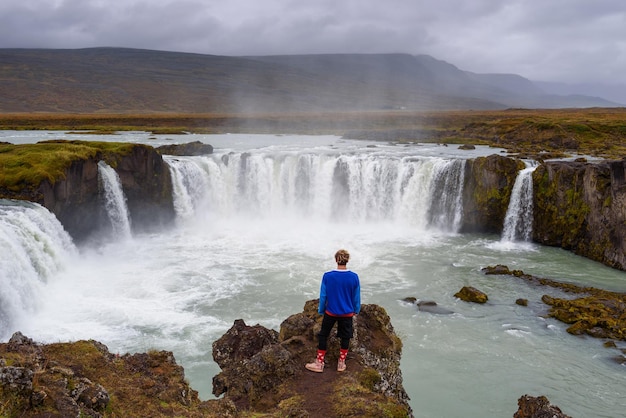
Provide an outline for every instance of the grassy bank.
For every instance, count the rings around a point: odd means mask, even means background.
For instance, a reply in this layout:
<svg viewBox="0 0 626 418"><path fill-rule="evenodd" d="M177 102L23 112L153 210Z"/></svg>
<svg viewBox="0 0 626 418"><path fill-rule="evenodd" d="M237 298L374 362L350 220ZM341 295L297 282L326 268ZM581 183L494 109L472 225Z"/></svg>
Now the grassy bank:
<svg viewBox="0 0 626 418"><path fill-rule="evenodd" d="M593 108L588 109L533 110L513 109L498 111L455 111L425 112L391 111L318 113L194 114L163 113L141 114L48 114L32 113L0 115L0 129L21 130L62 130L83 131L94 133L111 133L117 131L142 130L156 134L201 133L229 133L334 134L357 139L373 139L398 142L425 142L482 144L503 147L510 151L536 154L542 152L589 155L620 159L626 155L626 108Z"/></svg>
<svg viewBox="0 0 626 418"><path fill-rule="evenodd" d="M53 184L59 178L63 177L67 168L74 161L88 159L99 153L112 153L125 154L132 150L134 144L127 144L103 142L71 141L47 141L36 144L24 144L20 145L0 144L0 188L4 188L10 191L17 191L39 185L42 181L46 180Z"/></svg>

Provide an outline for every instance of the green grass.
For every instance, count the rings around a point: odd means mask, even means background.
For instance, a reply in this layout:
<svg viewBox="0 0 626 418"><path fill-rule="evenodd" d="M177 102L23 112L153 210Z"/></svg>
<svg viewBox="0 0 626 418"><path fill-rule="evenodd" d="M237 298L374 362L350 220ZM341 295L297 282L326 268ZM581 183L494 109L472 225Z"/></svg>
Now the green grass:
<svg viewBox="0 0 626 418"><path fill-rule="evenodd" d="M626 156L626 108L593 108L589 109L560 109L552 110L512 109L496 111L379 111L248 113L139 113L117 114L75 114L47 113L0 114L0 129L87 131L94 133L110 134L119 131L141 130L156 134L213 133L331 134L358 139L375 139L408 142L433 142L455 144L479 144L501 147L511 151L535 154L540 152L582 154L618 159Z"/></svg>
<svg viewBox="0 0 626 418"><path fill-rule="evenodd" d="M130 152L135 145L109 142L63 141L47 141L34 144L13 145L9 144L0 144L0 187L13 191L18 191L24 188L37 187L42 181L47 181L53 184L59 179L64 178L66 169L75 161L92 158L99 154L106 160L107 156L115 153L126 154Z"/></svg>

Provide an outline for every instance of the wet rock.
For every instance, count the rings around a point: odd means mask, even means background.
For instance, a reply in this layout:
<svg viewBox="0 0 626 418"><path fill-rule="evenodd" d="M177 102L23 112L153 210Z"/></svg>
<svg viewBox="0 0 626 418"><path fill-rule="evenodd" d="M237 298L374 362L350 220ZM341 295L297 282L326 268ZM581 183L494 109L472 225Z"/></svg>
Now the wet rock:
<svg viewBox="0 0 626 418"><path fill-rule="evenodd" d="M528 301L527 299L519 298L517 299L516 299L515 303L520 306L528 306Z"/></svg>
<svg viewBox="0 0 626 418"><path fill-rule="evenodd" d="M459 150L474 150L475 148L475 146L471 144L463 144L458 147Z"/></svg>
<svg viewBox="0 0 626 418"><path fill-rule="evenodd" d="M421 311L436 314L446 315L455 313L453 311L440 306L436 302L432 301L420 301L416 304L420 312Z"/></svg>
<svg viewBox="0 0 626 418"><path fill-rule="evenodd" d="M519 410L512 416L515 418L572 418L562 412L559 407L550 404L549 400L544 396L535 397L527 395L524 395L518 399Z"/></svg>
<svg viewBox="0 0 626 418"><path fill-rule="evenodd" d="M213 146L209 144L205 144L199 141L192 142L181 144L164 145L156 148L157 152L163 155L188 156L194 156L212 154L213 152Z"/></svg>
<svg viewBox="0 0 626 418"><path fill-rule="evenodd" d="M406 297L401 301L408 303L416 305L419 311L437 314L445 315L455 313L451 310L447 309L440 306L434 301L421 301L414 297Z"/></svg>
<svg viewBox="0 0 626 418"><path fill-rule="evenodd" d="M461 290L454 295L456 297L464 301L469 302L480 303L482 304L488 302L488 296L483 292L473 287L469 286L464 286Z"/></svg>
<svg viewBox="0 0 626 418"><path fill-rule="evenodd" d="M512 274L510 269L507 266L503 265L497 265L495 266L488 266L483 268L482 270L484 274L491 275L507 275Z"/></svg>
<svg viewBox="0 0 626 418"><path fill-rule="evenodd" d="M584 296L571 299L559 298L544 294L541 299L543 303L550 306L549 316L570 325L566 330L572 335L587 335L597 338L606 338L616 340L626 340L626 293L613 292L587 286L578 286L574 284L530 275L520 270L511 270L505 266L499 265L483 268L484 274L497 274L514 276L534 285L541 286L547 286L559 289L571 294L580 294Z"/></svg>

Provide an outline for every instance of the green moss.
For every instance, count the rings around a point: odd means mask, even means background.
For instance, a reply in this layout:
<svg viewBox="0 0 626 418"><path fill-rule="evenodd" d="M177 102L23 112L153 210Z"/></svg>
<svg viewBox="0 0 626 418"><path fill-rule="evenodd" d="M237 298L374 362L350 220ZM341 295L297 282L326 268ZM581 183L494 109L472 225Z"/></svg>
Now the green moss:
<svg viewBox="0 0 626 418"><path fill-rule="evenodd" d="M357 376L357 378L344 376L335 383L334 388L334 393L331 398L335 417L343 418L354 417L375 417L398 418L405 418L409 416L409 408L382 396L382 394L375 392L367 386L373 386L373 381L380 377L376 371L372 369L366 369Z"/></svg>
<svg viewBox="0 0 626 418"><path fill-rule="evenodd" d="M111 142L69 141L54 140L30 144L15 145L11 144L0 144L0 187L13 191L18 191L24 189L34 189L45 180L53 184L59 179L63 179L66 171L74 161L90 159L99 156L106 161L115 165L118 156L130 154L137 145Z"/></svg>
<svg viewBox="0 0 626 418"><path fill-rule="evenodd" d="M374 369L370 368L366 368L359 374L358 379L359 383L364 387L368 389L373 391L376 384L377 384L381 381L381 377L379 373Z"/></svg>

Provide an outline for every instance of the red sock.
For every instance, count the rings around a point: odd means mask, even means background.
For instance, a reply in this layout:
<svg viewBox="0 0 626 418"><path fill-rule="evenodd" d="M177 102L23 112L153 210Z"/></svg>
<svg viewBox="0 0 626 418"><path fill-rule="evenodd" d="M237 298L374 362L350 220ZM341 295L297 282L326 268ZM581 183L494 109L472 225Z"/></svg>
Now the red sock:
<svg viewBox="0 0 626 418"><path fill-rule="evenodd" d="M348 350L349 349L340 349L340 355L339 359L343 361L345 361L347 356Z"/></svg>
<svg viewBox="0 0 626 418"><path fill-rule="evenodd" d="M318 349L317 352L317 361L321 363L323 363L325 358L326 350L322 350Z"/></svg>

